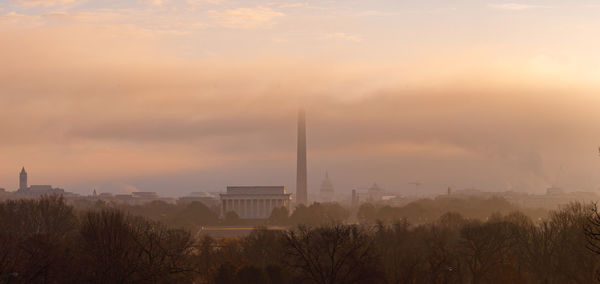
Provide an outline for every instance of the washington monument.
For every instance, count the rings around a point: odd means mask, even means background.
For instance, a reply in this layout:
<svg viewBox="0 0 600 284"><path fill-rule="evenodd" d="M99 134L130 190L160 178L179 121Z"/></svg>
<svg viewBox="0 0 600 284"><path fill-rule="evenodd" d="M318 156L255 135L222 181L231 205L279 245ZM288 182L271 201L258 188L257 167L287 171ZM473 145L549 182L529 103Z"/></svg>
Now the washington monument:
<svg viewBox="0 0 600 284"><path fill-rule="evenodd" d="M296 197L296 205L307 204L307 173L306 150L306 132L305 113L303 109L300 109L298 115L298 129L297 152L297 174Z"/></svg>

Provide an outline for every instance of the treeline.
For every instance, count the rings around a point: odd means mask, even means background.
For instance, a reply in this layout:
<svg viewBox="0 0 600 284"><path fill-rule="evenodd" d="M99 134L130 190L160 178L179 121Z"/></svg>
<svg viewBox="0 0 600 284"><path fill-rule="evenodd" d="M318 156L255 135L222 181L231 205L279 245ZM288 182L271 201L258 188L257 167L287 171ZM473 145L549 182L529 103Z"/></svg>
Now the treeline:
<svg viewBox="0 0 600 284"><path fill-rule="evenodd" d="M476 219L485 220L495 213L507 214L516 211L520 211L536 222L540 222L548 217L548 211L544 209L533 209L521 208L502 198L444 198L421 199L400 207L394 207L387 205L377 205L365 203L358 208L352 209L344 207L336 203L314 203L308 206L299 205L290 216L286 208L276 208L267 220L244 220L233 212L226 212L224 218L220 220L220 207L208 207L200 202L193 202L186 204L170 204L160 201L155 201L140 205L117 204L100 201L93 202L89 201L74 204L75 208L81 211L115 208L133 215L140 216L169 225L174 228L184 228L191 231L196 231L203 226L225 225L234 226L279 226L320 225L347 222L366 224L375 224L378 220L388 224L405 219L412 224L424 224L434 222L447 212L456 212L469 219Z"/></svg>
<svg viewBox="0 0 600 284"><path fill-rule="evenodd" d="M220 209L217 207L209 207L200 202L193 202L185 204L171 204L161 201L154 201L139 205L133 205L107 202L100 200L95 201L81 200L72 204L76 210L85 212L86 211L109 210L114 209L136 216L140 216L167 225L172 228L183 228L190 231L197 231L201 226L214 225L218 225L222 223L219 214Z"/></svg>
<svg viewBox="0 0 600 284"><path fill-rule="evenodd" d="M495 214L485 221L465 218L458 213L446 213L434 222L412 226L407 220L371 225L349 225L338 223L327 225L300 226L284 231L257 229L245 238L214 239L209 236L193 236L189 231L170 228L158 222L135 216L113 208L103 208L79 212L57 197L46 197L38 200L5 201L0 203L0 283L7 283L591 283L595 281L600 262L592 249L599 247L600 218L593 207L574 204L551 213L546 221L535 223L522 213Z"/></svg>
<svg viewBox="0 0 600 284"><path fill-rule="evenodd" d="M0 203L0 283L191 283L196 276L194 266L189 262L195 242L190 233L184 230L170 229L162 224L126 214L116 209L103 209L98 211L76 212L72 207L67 205L62 198L52 196L33 200L8 200Z"/></svg>
<svg viewBox="0 0 600 284"><path fill-rule="evenodd" d="M333 224L329 226L306 227L302 226L285 232L258 230L246 238L217 240L205 237L201 240L205 247L199 253L212 261L203 268L204 275L218 283L309 283L594 283L600 263L596 254L585 247L597 241L585 237L584 228L594 225L590 221L591 208L578 204L573 204L556 212L552 212L547 220L537 224L520 212L513 212L505 215L494 214L486 221L467 219L456 213L443 214L436 222L415 226L405 221L391 224L380 223L374 226Z"/></svg>
<svg viewBox="0 0 600 284"><path fill-rule="evenodd" d="M405 219L414 224L421 224L434 222L448 212L455 212L459 213L466 218L474 219L485 220L495 213L506 214L516 211L520 211L533 220L540 221L548 217L548 211L544 209L522 208L515 205L500 197L484 198L459 198L440 197L433 199L421 199L400 207L394 207L387 205L381 206L377 206L370 203L365 203L360 206L356 216L362 223L374 223L378 221L389 222Z"/></svg>
<svg viewBox="0 0 600 284"><path fill-rule="evenodd" d="M309 225L314 225L335 223L347 221L351 216L351 211L336 203L314 203L308 206L301 205L297 207L291 215L286 208L275 208L269 218L265 220L248 220L242 219L234 212L227 212L222 220L220 217L220 208L216 207L208 207L204 204L200 202L193 202L185 204L171 204L161 201L155 201L139 205L131 205L125 204L109 203L102 201L83 201L73 204L76 210L82 211L112 209L116 209L133 215L140 216L165 224L173 228L183 228L193 232L197 231L203 226L223 225L228 226L294 226L302 224Z"/></svg>

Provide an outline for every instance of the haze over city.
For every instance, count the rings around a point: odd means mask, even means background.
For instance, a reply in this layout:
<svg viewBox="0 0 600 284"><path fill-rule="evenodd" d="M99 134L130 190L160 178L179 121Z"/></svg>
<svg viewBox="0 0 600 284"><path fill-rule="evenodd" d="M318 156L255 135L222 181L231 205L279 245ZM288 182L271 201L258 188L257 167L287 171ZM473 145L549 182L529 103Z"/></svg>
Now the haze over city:
<svg viewBox="0 0 600 284"><path fill-rule="evenodd" d="M600 52L600 0L321 0L5 0L0 3L0 283L28 283L362 284L367 283L561 284L600 283Z"/></svg>
<svg viewBox="0 0 600 284"><path fill-rule="evenodd" d="M33 183L55 185L75 193L89 194L93 188L104 192L157 191L160 195L180 196L192 191L221 191L228 185L254 184L296 186L296 122L298 108L306 109L307 134L308 192L316 192L327 170L338 192L349 194L352 189L369 187L375 182L390 191L414 194L413 182L422 182L419 194L442 194L448 186L495 191L511 190L543 194L553 184L570 190L597 191L600 185L600 159L597 154L600 120L599 105L600 47L600 1L299 1L229 1L225 0L139 1L20 0L0 2L0 131L0 186L10 190L18 188L18 171L25 165Z"/></svg>

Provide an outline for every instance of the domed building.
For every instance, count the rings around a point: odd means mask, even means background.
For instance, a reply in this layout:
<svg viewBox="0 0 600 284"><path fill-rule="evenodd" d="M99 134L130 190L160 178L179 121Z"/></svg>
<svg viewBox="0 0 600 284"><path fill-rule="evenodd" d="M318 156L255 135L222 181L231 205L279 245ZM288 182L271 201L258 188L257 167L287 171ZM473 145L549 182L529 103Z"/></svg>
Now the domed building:
<svg viewBox="0 0 600 284"><path fill-rule="evenodd" d="M321 202L333 202L334 200L334 188L332 183L329 178L328 173L327 171L324 179L321 184L319 197Z"/></svg>
<svg viewBox="0 0 600 284"><path fill-rule="evenodd" d="M375 183L368 189L368 201L381 201L384 194L384 190Z"/></svg>

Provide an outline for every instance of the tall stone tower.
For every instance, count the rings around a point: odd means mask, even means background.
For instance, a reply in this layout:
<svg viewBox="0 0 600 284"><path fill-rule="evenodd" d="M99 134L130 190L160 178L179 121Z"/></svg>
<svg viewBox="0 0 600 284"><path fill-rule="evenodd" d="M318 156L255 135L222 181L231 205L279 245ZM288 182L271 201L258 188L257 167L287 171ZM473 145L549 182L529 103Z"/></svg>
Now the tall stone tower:
<svg viewBox="0 0 600 284"><path fill-rule="evenodd" d="M297 173L296 196L296 205L307 204L307 172L306 149L306 133L305 112L301 109L298 114L298 118L297 157Z"/></svg>
<svg viewBox="0 0 600 284"><path fill-rule="evenodd" d="M19 190L24 190L28 188L27 179L27 173L23 167L20 173L19 178L20 176L19 183Z"/></svg>

